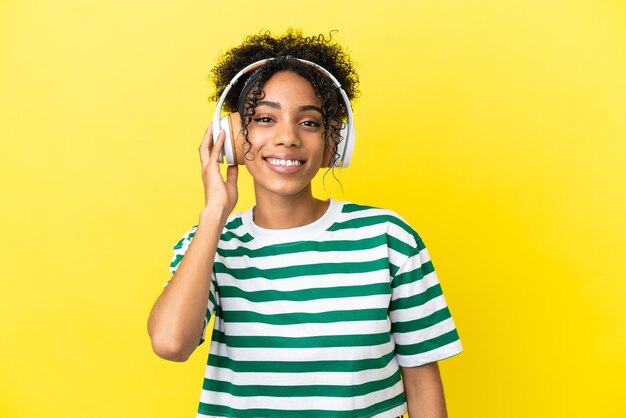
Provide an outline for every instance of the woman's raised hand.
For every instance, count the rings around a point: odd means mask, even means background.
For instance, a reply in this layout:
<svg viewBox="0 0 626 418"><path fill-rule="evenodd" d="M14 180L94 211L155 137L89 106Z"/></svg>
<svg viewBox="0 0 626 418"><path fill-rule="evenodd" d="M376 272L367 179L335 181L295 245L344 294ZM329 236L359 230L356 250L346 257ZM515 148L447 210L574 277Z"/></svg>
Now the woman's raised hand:
<svg viewBox="0 0 626 418"><path fill-rule="evenodd" d="M221 213L227 216L232 212L236 204L238 197L237 183L238 171L237 165L232 166L228 166L225 182L220 172L219 155L224 143L225 135L223 129L220 133L215 144L213 144L213 134L212 125L209 126L200 145L199 150L205 194L205 210L212 212Z"/></svg>

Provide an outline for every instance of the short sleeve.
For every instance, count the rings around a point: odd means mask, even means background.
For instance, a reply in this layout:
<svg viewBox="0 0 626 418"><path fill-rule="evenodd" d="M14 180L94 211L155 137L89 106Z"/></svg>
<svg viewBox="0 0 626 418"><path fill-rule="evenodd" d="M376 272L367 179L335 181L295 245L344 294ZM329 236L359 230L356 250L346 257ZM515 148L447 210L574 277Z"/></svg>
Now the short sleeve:
<svg viewBox="0 0 626 418"><path fill-rule="evenodd" d="M170 264L170 271L172 275L175 273L190 245L197 230L197 226L193 227L181 237L181 238L175 245L173 248L173 257Z"/></svg>
<svg viewBox="0 0 626 418"><path fill-rule="evenodd" d="M392 279L392 294L389 313L392 324L392 333L396 348L396 355L399 365L403 367L414 367L451 357L461 352L462 348L458 333L445 300L439 281L435 272L427 250L420 238L416 246L408 257L398 269Z"/></svg>
<svg viewBox="0 0 626 418"><path fill-rule="evenodd" d="M180 239L173 248L173 256L170 265L170 271L173 276L176 272L186 253L194 237L198 227L196 225L187 232ZM218 299L216 288L215 273L212 271L211 280L211 284L202 334L199 344L202 344L206 338L206 332L207 326L216 308ZM172 279L171 279L164 285L167 286Z"/></svg>

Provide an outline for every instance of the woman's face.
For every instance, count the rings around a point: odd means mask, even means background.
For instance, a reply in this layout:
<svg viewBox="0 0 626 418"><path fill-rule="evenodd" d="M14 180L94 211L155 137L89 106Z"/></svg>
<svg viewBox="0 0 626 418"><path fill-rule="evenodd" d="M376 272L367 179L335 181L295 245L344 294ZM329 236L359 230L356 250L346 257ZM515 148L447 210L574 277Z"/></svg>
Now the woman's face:
<svg viewBox="0 0 626 418"><path fill-rule="evenodd" d="M310 183L321 166L324 155L324 126L321 108L322 102L309 81L298 74L288 71L282 71L273 75L263 86L264 97L256 103L255 113L248 127L248 138L252 147L249 152L255 157L244 162L254 181L258 200L260 192L284 196L291 196L304 193L310 195Z"/></svg>

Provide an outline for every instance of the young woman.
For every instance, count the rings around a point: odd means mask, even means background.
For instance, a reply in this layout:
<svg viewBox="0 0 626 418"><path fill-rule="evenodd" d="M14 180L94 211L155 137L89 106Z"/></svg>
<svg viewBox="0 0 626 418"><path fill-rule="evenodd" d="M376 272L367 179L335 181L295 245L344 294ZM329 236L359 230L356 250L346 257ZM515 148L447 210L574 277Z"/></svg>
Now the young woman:
<svg viewBox="0 0 626 418"><path fill-rule="evenodd" d="M351 100L355 97L358 79L348 55L328 37L305 37L291 30L279 38L266 33L248 37L242 45L227 52L213 72L218 98L241 69L258 62L234 83L223 105L232 115L234 151L253 177L256 203L252 210L232 215L237 199L237 164L228 167L225 181L219 171L220 151L224 148L225 132L221 131L215 140L210 126L199 148L206 202L197 224L176 244L171 268L173 276L152 309L148 325L154 351L166 360L185 361L204 338L209 319L215 314L211 344L198 413L198 417L396 417L408 412L412 418L447 416L437 361L461 352L461 344L424 244L415 231L399 216L388 210L332 200L318 200L312 195L311 180L322 167L337 166L349 159L341 145L350 135L340 130L350 111L333 79L333 75Z"/></svg>

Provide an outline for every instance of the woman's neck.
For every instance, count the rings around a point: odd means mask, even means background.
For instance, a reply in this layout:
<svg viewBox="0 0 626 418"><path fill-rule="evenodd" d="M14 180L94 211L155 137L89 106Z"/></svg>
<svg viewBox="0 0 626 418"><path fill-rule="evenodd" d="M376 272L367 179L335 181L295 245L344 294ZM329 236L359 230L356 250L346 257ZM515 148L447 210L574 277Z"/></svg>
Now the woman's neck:
<svg viewBox="0 0 626 418"><path fill-rule="evenodd" d="M260 194L256 193L256 204L253 213L254 223L260 227L267 229L288 229L303 226L314 222L318 219L322 217L328 208L330 202L319 200L314 198L309 189L309 193L302 193L297 195L287 196Z"/></svg>

